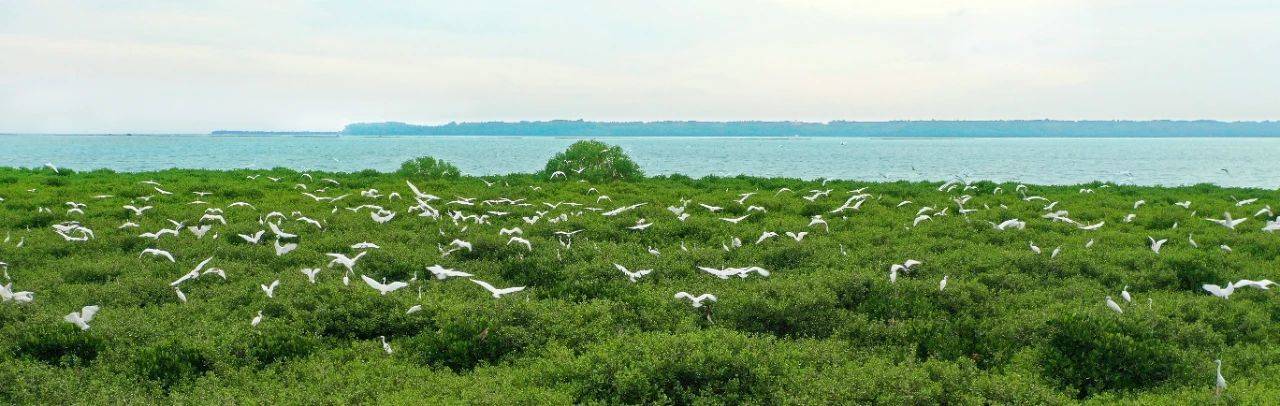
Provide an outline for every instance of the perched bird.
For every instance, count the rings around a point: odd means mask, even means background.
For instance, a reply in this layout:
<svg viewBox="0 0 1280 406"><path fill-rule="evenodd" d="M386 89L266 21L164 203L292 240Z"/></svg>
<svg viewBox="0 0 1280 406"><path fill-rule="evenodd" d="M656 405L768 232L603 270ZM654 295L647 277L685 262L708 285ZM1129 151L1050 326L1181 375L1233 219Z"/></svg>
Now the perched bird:
<svg viewBox="0 0 1280 406"><path fill-rule="evenodd" d="M1227 386L1227 382L1221 372L1222 362L1219 358L1215 362L1217 366L1216 369L1215 392L1215 396L1220 396L1222 392L1226 390Z"/></svg>
<svg viewBox="0 0 1280 406"><path fill-rule="evenodd" d="M1122 288L1121 296L1126 302L1131 303L1132 303L1132 299L1131 295L1128 291L1128 285L1125 285L1123 289Z"/></svg>
<svg viewBox="0 0 1280 406"><path fill-rule="evenodd" d="M939 291L943 291L947 285L948 281L948 276L944 275L944 277L940 280L939 285Z"/></svg>
<svg viewBox="0 0 1280 406"><path fill-rule="evenodd" d="M263 315L261 310L259 310L256 315L251 321L251 326L255 327L260 324L263 319Z"/></svg>
<svg viewBox="0 0 1280 406"><path fill-rule="evenodd" d="M393 350L389 343L386 341L385 336L379 336L381 343L383 351L390 356L393 352Z"/></svg>
<svg viewBox="0 0 1280 406"><path fill-rule="evenodd" d="M1110 296L1106 296L1106 303L1107 307L1114 311L1123 314L1123 310Z"/></svg>

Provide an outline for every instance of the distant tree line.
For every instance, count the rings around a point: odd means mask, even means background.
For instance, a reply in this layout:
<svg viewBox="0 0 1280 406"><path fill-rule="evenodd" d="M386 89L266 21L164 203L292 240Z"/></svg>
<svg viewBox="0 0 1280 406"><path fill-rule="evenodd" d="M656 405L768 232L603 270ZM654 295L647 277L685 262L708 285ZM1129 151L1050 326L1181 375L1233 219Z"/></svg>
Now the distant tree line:
<svg viewBox="0 0 1280 406"><path fill-rule="evenodd" d="M1072 121L1038 120L982 121L897 121L875 122L833 121L826 123L782 121L745 121L723 122L684 121L627 122L600 122L577 120L452 123L440 125L415 125L398 122L358 123L347 125L341 134L354 135L511 135L534 136L801 136L934 137L1035 137L1058 136L1081 137L1153 137L1280 136L1280 121L1228 122L1207 120L1185 121L1164 120L1150 121Z"/></svg>

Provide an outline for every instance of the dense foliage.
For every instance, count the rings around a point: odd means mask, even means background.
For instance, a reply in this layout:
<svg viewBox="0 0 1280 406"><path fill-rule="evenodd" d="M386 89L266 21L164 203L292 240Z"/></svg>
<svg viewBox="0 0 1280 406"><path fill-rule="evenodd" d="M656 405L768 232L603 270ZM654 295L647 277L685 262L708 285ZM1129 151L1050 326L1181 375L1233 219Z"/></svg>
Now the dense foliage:
<svg viewBox="0 0 1280 406"><path fill-rule="evenodd" d="M1280 235L1259 231L1265 220L1254 212L1280 201L1277 191L1202 186L1170 188L1114 185L1034 186L980 182L939 189L939 183L820 181L753 178L640 177L637 171L589 172L548 179L567 162L622 155L602 144L585 143L551 160L547 173L449 179L410 173L174 170L131 174L0 168L0 256L13 290L34 292L33 302L0 301L0 402L21 404L118 403L413 403L926 404L1213 403L1214 360L1220 358L1229 387L1218 402L1262 405L1280 399L1280 304L1270 290L1240 288L1227 301L1208 294L1199 285L1242 279L1280 279ZM498 299L464 278L435 279L425 268L438 263L501 287L528 286ZM271 230L255 245L236 235L268 230L267 220L296 236L297 250L278 257ZM181 283L185 303L169 285L208 257L227 279L209 273ZM770 274L720 279L696 267L764 267ZM348 286L326 253L353 254L367 252L356 264ZM87 331L63 321L63 316L86 305L102 306ZM73 220L95 232L87 241L67 241L52 228ZM1106 223L1095 231L1042 217L1051 201L1081 224ZM359 277L408 282L408 287L381 296ZM1225 212L1250 219L1233 231L1203 219ZM699 309L672 296L679 291L719 296ZM908 258L924 262L890 282L889 267ZM831 213L861 189L871 195L858 209ZM412 181L439 216L425 215L405 181ZM169 219L183 223L179 236L139 237L171 225ZM784 235L756 242L763 231L810 232L800 242ZM1026 221L1025 229L996 230L991 225L1014 217ZM631 282L614 264L654 271ZM372 220L378 211L361 205L378 205L397 214L383 225ZM912 224L926 205L949 213ZM176 262L139 253L148 247L169 250ZM499 233L516 227L530 249ZM1147 236L1169 240L1158 254L1150 250ZM227 223L200 218L220 207ZM445 254L455 238L474 245ZM1104 305L1107 295L1120 303L1122 315ZM259 286L281 281L270 299ZM310 284L302 268L323 268ZM139 216L122 205L154 206ZM202 239L186 227L211 225ZM956 213L962 194L973 213ZM631 230L641 218L653 226ZM1134 302L1119 298L1126 285ZM381 248L352 249L363 241ZM809 224L818 214L830 225ZM1237 206L1235 198L1260 200ZM583 230L569 238L555 232Z"/></svg>
<svg viewBox="0 0 1280 406"><path fill-rule="evenodd" d="M618 147L592 140L582 140L571 145L563 152L559 153L549 161L541 174L550 180L584 180L594 182L603 182L617 180L639 180L644 178L644 174L637 164Z"/></svg>
<svg viewBox="0 0 1280 406"><path fill-rule="evenodd" d="M460 170L454 165L448 162L430 157L419 157L403 162L396 174L415 180L432 178L439 179L455 179L461 176Z"/></svg>

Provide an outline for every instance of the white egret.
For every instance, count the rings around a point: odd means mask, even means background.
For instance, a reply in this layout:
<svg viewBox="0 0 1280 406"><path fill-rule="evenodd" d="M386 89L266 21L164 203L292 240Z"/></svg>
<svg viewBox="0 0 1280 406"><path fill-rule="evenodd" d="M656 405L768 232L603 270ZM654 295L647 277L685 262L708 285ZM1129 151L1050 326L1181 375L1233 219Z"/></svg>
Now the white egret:
<svg viewBox="0 0 1280 406"><path fill-rule="evenodd" d="M1122 314L1123 310L1110 296L1106 296L1106 303L1107 307L1116 312Z"/></svg>
<svg viewBox="0 0 1280 406"><path fill-rule="evenodd" d="M530 241L521 237L512 236L508 241L506 245L510 245L513 243L524 245L528 251L532 252L532 247Z"/></svg>
<svg viewBox="0 0 1280 406"><path fill-rule="evenodd" d="M481 286L490 292L493 298L499 299L504 295L522 291L527 287L523 286L513 287L499 289L484 281L475 279L468 279L471 281Z"/></svg>
<svg viewBox="0 0 1280 406"><path fill-rule="evenodd" d="M1235 289L1235 285L1228 283L1225 288L1221 286L1214 284L1203 284L1201 288L1215 296L1225 299L1229 299L1229 296L1233 293Z"/></svg>
<svg viewBox="0 0 1280 406"><path fill-rule="evenodd" d="M427 267L426 269L434 275L439 280L443 280L452 277L470 277L474 275L468 273L446 268L438 264Z"/></svg>
<svg viewBox="0 0 1280 406"><path fill-rule="evenodd" d="M316 275L322 270L319 268L304 268L300 271L305 275L306 275L310 283L315 284L316 282Z"/></svg>
<svg viewBox="0 0 1280 406"><path fill-rule="evenodd" d="M261 310L259 310L254 318L252 318L251 323L251 327L255 327L260 324L263 319L263 315Z"/></svg>
<svg viewBox="0 0 1280 406"><path fill-rule="evenodd" d="M1150 248L1154 253L1159 254L1162 247L1167 241L1167 239L1156 240L1152 237L1148 236L1150 243Z"/></svg>
<svg viewBox="0 0 1280 406"><path fill-rule="evenodd" d="M385 336L380 336L381 343L383 351L390 356L393 352L393 350L389 343L386 341Z"/></svg>
<svg viewBox="0 0 1280 406"><path fill-rule="evenodd" d="M80 311L70 313L64 316L64 320L77 326L82 330L89 330L90 328L88 323L92 321L94 317L99 310L99 306L95 305L88 306L84 306Z"/></svg>
<svg viewBox="0 0 1280 406"><path fill-rule="evenodd" d="M1221 371L1222 362L1219 358L1215 362L1217 366L1216 369L1215 392L1215 396L1220 396L1223 391L1227 388L1227 383Z"/></svg>
<svg viewBox="0 0 1280 406"><path fill-rule="evenodd" d="M398 281L390 283L385 283L379 282L367 276L362 274L361 277L364 282L374 289L379 291L380 294L384 296L394 291L408 286L408 283L402 281Z"/></svg>
<svg viewBox="0 0 1280 406"><path fill-rule="evenodd" d="M356 262L368 252L362 251L353 257L349 257L340 253L327 253L326 255L333 258L328 264L328 267L333 268L336 264L342 266L349 272L353 271L353 268Z"/></svg>
<svg viewBox="0 0 1280 406"><path fill-rule="evenodd" d="M1234 230L1236 226L1237 226L1247 220L1249 218L1233 219L1229 211L1224 213L1224 219L1218 219L1206 218L1204 219L1218 224L1230 229Z"/></svg>
<svg viewBox="0 0 1280 406"><path fill-rule="evenodd" d="M274 298L274 293L275 289L279 286L280 282L278 279L272 282L271 284L267 285L260 285L261 290L266 294L268 298Z"/></svg>
<svg viewBox="0 0 1280 406"><path fill-rule="evenodd" d="M33 301L34 297L34 293L29 291L14 292L12 289L12 283L0 286L0 301L14 301L17 303L29 303Z"/></svg>
<svg viewBox="0 0 1280 406"><path fill-rule="evenodd" d="M716 302L719 299L714 295L709 293L705 293L698 296L694 296L686 292L681 291L675 294L673 298L680 299L688 299L691 303L692 307L697 308L702 307L704 301Z"/></svg>
<svg viewBox="0 0 1280 406"><path fill-rule="evenodd" d="M172 262L176 262L172 254L167 251L153 248L147 248L140 253L139 258L145 255L151 255L155 257L161 257L166 259Z"/></svg>
<svg viewBox="0 0 1280 406"><path fill-rule="evenodd" d="M632 283L636 282L638 278L642 277L652 272L652 269L646 269L634 271L630 271L622 265L614 263L615 268L624 273L627 277Z"/></svg>
<svg viewBox="0 0 1280 406"><path fill-rule="evenodd" d="M274 243L275 252L277 256L282 256L298 248L298 243L287 243L282 245L278 238Z"/></svg>
<svg viewBox="0 0 1280 406"><path fill-rule="evenodd" d="M296 238L298 235L285 232L280 229L278 224L273 222L266 222L272 232L280 239Z"/></svg>

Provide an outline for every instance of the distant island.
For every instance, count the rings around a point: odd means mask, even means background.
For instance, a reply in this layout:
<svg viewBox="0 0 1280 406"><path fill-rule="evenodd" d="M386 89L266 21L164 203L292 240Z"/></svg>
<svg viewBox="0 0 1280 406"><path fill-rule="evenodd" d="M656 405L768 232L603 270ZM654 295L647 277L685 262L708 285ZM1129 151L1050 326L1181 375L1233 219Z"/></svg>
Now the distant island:
<svg viewBox="0 0 1280 406"><path fill-rule="evenodd" d="M302 132L213 131L214 135L339 135L510 136L696 136L777 137L781 136L830 137L1271 137L1280 136L1280 121L1247 121L1230 122L1209 120L1099 121L1029 120L985 121L882 121L878 122L836 121L827 122L759 121L712 122L704 121L604 122L578 120L450 123L439 125L417 125L398 122L362 123L349 124L339 133Z"/></svg>

